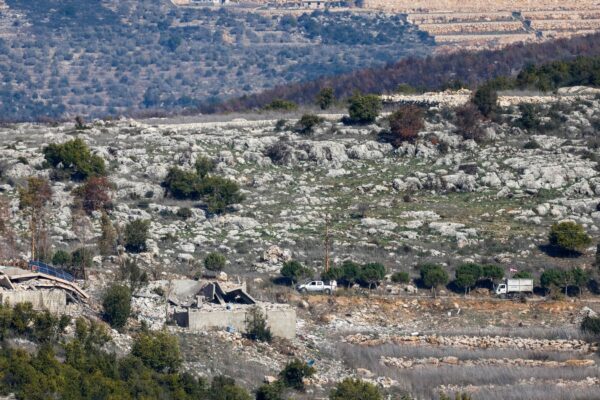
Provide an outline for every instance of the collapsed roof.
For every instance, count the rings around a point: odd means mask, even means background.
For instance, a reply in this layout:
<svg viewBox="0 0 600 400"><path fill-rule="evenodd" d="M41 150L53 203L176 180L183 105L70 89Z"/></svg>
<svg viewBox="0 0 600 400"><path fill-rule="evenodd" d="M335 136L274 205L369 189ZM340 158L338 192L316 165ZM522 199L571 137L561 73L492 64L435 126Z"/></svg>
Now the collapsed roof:
<svg viewBox="0 0 600 400"><path fill-rule="evenodd" d="M86 301L90 297L74 283L58 277L39 272L33 272L14 267L4 267L0 266L0 287L9 290L33 290L56 289L64 290L70 300L76 302Z"/></svg>

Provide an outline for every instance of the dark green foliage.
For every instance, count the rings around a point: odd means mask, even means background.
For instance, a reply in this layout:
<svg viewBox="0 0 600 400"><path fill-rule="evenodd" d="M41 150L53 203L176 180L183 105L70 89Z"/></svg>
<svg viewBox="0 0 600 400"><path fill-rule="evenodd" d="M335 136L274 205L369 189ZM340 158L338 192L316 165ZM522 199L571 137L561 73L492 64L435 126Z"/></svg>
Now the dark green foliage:
<svg viewBox="0 0 600 400"><path fill-rule="evenodd" d="M231 378L220 376L213 378L208 397L209 400L250 400L252 399L249 393L244 389L238 386L236 386L235 381Z"/></svg>
<svg viewBox="0 0 600 400"><path fill-rule="evenodd" d="M496 282L504 277L504 270L502 267L495 265L488 264L482 266L481 276L482 278L491 280L492 282Z"/></svg>
<svg viewBox="0 0 600 400"><path fill-rule="evenodd" d="M141 333L134 341L131 353L140 359L144 365L158 372L176 372L180 366L182 361L179 348L179 344L177 338L165 331L151 331Z"/></svg>
<svg viewBox="0 0 600 400"><path fill-rule="evenodd" d="M12 306L0 304L0 340L4 340L8 338L21 336L29 339L35 342L42 343L51 342L57 339L69 323L69 317L59 317L48 312L35 312L32 307L31 303L19 303Z"/></svg>
<svg viewBox="0 0 600 400"><path fill-rule="evenodd" d="M148 232L150 225L150 221L141 219L137 219L132 221L125 226L124 235L124 246L128 252L137 253L143 252L147 249L146 245L146 241L148 237Z"/></svg>
<svg viewBox="0 0 600 400"><path fill-rule="evenodd" d="M478 88L473 97L472 101L481 113L483 115L486 117L491 117L492 115L497 109L498 96L495 88L490 85L483 85Z"/></svg>
<svg viewBox="0 0 600 400"><path fill-rule="evenodd" d="M349 101L349 117L351 122L363 124L371 123L375 122L382 108L381 99L376 95L368 95L354 94Z"/></svg>
<svg viewBox="0 0 600 400"><path fill-rule="evenodd" d="M482 269L480 265L471 263L460 265L456 270L455 275L456 277L455 282L457 286L464 289L466 294L469 289L473 287L482 276Z"/></svg>
<svg viewBox="0 0 600 400"><path fill-rule="evenodd" d="M323 118L313 114L304 114L296 124L296 131L301 134L306 135L313 133L314 128L324 122Z"/></svg>
<svg viewBox="0 0 600 400"><path fill-rule="evenodd" d="M137 263L133 260L127 259L120 268L121 279L128 282L130 291L134 294L142 287L148 283L148 276L146 272L141 270Z"/></svg>
<svg viewBox="0 0 600 400"><path fill-rule="evenodd" d="M297 109L298 107L296 103L286 100L280 99L276 99L264 107L264 110L277 111L292 111Z"/></svg>
<svg viewBox="0 0 600 400"><path fill-rule="evenodd" d="M519 111L521 114L520 118L517 120L517 124L521 127L528 130L535 130L539 128L541 123L538 115L540 111L532 104L524 103L519 105Z"/></svg>
<svg viewBox="0 0 600 400"><path fill-rule="evenodd" d="M204 260L204 265L207 270L212 271L220 271L225 267L226 261L225 256L220 253L212 252L207 255Z"/></svg>
<svg viewBox="0 0 600 400"><path fill-rule="evenodd" d="M206 177L210 173L214 171L215 167L215 162L211 159L207 157L201 156L197 158L194 167L196 172L199 177L202 178Z"/></svg>
<svg viewBox="0 0 600 400"><path fill-rule="evenodd" d="M340 382L339 382L331 392L329 396L329 400L381 400L383 399L382 395L377 387L371 383L362 381L358 379L347 378Z"/></svg>
<svg viewBox="0 0 600 400"><path fill-rule="evenodd" d="M335 101L335 97L333 89L329 87L320 90L316 98L316 102L318 106L319 106L321 110L327 110L332 106Z"/></svg>
<svg viewBox="0 0 600 400"><path fill-rule="evenodd" d="M83 180L89 177L100 176L106 175L106 171L104 161L101 157L92 154L86 143L81 139L77 138L62 144L50 144L42 150L46 161L50 166L56 169L58 178L68 177L74 180Z"/></svg>
<svg viewBox="0 0 600 400"><path fill-rule="evenodd" d="M549 91L554 90L560 87L577 86L600 86L600 57L578 57L572 60L558 61L537 66L535 65L529 65L520 72L516 79L516 85L521 88L535 88L542 91Z"/></svg>
<svg viewBox="0 0 600 400"><path fill-rule="evenodd" d="M185 171L175 167L170 169L165 180L162 184L170 194L172 196L177 199L203 200L206 203L207 209L210 213L219 214L225 212L228 207L233 204L239 203L244 200L244 196L239 192L239 186L236 182L217 176L207 175L212 170L207 161L201 161L193 171Z"/></svg>
<svg viewBox="0 0 600 400"><path fill-rule="evenodd" d="M303 265L298 261L294 260L291 260L284 263L282 267L280 272L283 277L288 278L291 282L293 284L297 282L301 279L310 277L312 275L312 271L308 268Z"/></svg>
<svg viewBox="0 0 600 400"><path fill-rule="evenodd" d="M566 222L556 223L552 225L548 239L551 245L555 246L569 253L574 253L591 244L591 239L585 231L584 227L572 221L568 221Z"/></svg>
<svg viewBox="0 0 600 400"><path fill-rule="evenodd" d="M283 386L278 381L271 384L264 384L257 389L255 400L284 400L283 393Z"/></svg>
<svg viewBox="0 0 600 400"><path fill-rule="evenodd" d="M69 317L57 318L48 313L33 312L30 305L19 305L13 309L0 305L0 330L3 338L24 337L40 344L32 353L8 345L0 354L0 365L2 369L0 384L2 395L13 392L18 399L46 400L51 399L112 399L127 400L142 399L215 400L251 400L250 395L230 378L215 377L209 387L203 379L197 379L190 374L173 372L180 366L179 351L176 338L164 332L141 334L135 341L131 353L117 356L113 353L107 353L102 347L111 339L102 324L80 318L76 320L74 337L64 338L63 333L69 322Z"/></svg>
<svg viewBox="0 0 600 400"><path fill-rule="evenodd" d="M72 259L71 253L68 252L64 250L57 250L54 254L52 258L52 264L56 266L67 266L71 265Z"/></svg>
<svg viewBox="0 0 600 400"><path fill-rule="evenodd" d="M313 367L311 367L306 363L297 359L287 364L285 368L279 373L279 379L284 386L290 388L298 390L304 390L304 379L313 376L316 371Z"/></svg>
<svg viewBox="0 0 600 400"><path fill-rule="evenodd" d="M248 311L246 315L246 336L252 340L256 341L267 342L271 342L272 338L272 334L271 331L267 325L265 317L261 309L257 305Z"/></svg>
<svg viewBox="0 0 600 400"><path fill-rule="evenodd" d="M583 332L595 335L596 336L600 336L600 317L593 317L587 316L582 320L580 328Z"/></svg>
<svg viewBox="0 0 600 400"><path fill-rule="evenodd" d="M385 271L385 266L379 263L369 263L362 266L358 276L358 280L362 283L366 285L371 289L372 287L377 285L380 281L384 279L386 270Z"/></svg>
<svg viewBox="0 0 600 400"><path fill-rule="evenodd" d="M108 288L103 297L103 301L104 317L111 326L116 329L120 329L124 327L131 312L131 292L128 287L114 284Z"/></svg>
<svg viewBox="0 0 600 400"><path fill-rule="evenodd" d="M409 273L404 271L399 271L401 272L395 272L391 277L392 282L397 283L408 283L410 282L410 278Z"/></svg>
<svg viewBox="0 0 600 400"><path fill-rule="evenodd" d="M447 284L449 279L447 272L439 265L435 264L424 264L419 267L422 283L426 287L431 288L435 296L437 287Z"/></svg>
<svg viewBox="0 0 600 400"><path fill-rule="evenodd" d="M526 271L520 271L516 273L513 276L514 279L533 279L533 275L530 272Z"/></svg>
<svg viewBox="0 0 600 400"><path fill-rule="evenodd" d="M588 273L579 267L576 267L569 270L565 270L554 268L547 269L542 274L540 278L541 286L547 289L550 289L554 287L563 288L566 295L569 287L577 287L580 295L582 287L586 285L589 279Z"/></svg>
<svg viewBox="0 0 600 400"><path fill-rule="evenodd" d="M90 268L93 263L93 255L90 249L83 247L81 247L73 251L71 255L72 265L81 269Z"/></svg>
<svg viewBox="0 0 600 400"><path fill-rule="evenodd" d="M192 215L192 211L187 207L182 207L178 209L176 213L176 216L184 220L185 220L189 219Z"/></svg>

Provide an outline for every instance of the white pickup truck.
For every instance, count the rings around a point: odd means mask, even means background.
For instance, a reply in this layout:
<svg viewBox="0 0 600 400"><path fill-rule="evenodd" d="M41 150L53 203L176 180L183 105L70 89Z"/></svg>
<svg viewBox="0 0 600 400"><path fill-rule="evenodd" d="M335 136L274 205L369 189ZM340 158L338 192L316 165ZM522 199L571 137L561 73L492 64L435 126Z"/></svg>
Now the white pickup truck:
<svg viewBox="0 0 600 400"><path fill-rule="evenodd" d="M315 293L319 293L319 292L327 294L331 294L336 290L337 286L337 281L330 281L329 284L325 284L325 282L321 281L309 281L302 284L297 285L296 288L299 292L304 293L308 293L310 292Z"/></svg>

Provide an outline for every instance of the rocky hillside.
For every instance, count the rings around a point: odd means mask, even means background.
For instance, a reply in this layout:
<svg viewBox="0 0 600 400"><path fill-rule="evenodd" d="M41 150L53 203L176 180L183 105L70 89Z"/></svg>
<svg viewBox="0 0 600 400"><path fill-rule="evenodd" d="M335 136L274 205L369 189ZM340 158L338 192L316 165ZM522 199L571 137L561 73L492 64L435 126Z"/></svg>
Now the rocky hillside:
<svg viewBox="0 0 600 400"><path fill-rule="evenodd" d="M592 237L598 236L600 177L598 170L596 133L600 125L600 102L595 95L546 97L538 106L542 125L528 130L520 127L520 112L514 105L505 107L501 121L486 123L482 141L465 140L452 122L452 111L446 106L431 106L418 141L395 148L378 140L378 132L387 129L385 120L369 126L348 126L338 122L339 116L331 115L310 136L297 133L294 119L217 122L176 123L133 121L95 121L90 130L75 130L71 123L53 127L41 125L16 125L1 127L2 192L12 200L13 222L20 234L22 250L26 249L26 221L18 209L17 190L29 175L50 175L43 167L42 147L80 137L108 164L109 177L115 188L111 217L121 225L135 218L151 220L149 251L140 255L147 266L187 273L209 252L217 249L227 255L229 272L244 275L267 271L277 272L283 260L292 256L319 270L323 260L326 220L330 220L334 260L380 261L391 271L404 269L415 275L415 264L432 259L446 264L450 270L463 260L492 261L536 273L546 265L591 265L596 244L577 259L552 258L545 247L550 225L566 219L581 223ZM161 184L171 166L190 168L202 154L217 161L216 174L238 181L246 199L228 214L209 216L199 202L181 201L166 196ZM72 182L53 182L51 234L54 249L71 249L81 242L71 228ZM186 220L177 217L178 209L191 207L191 216ZM94 214L95 235L99 235L99 214ZM91 233L87 245L96 243Z"/></svg>

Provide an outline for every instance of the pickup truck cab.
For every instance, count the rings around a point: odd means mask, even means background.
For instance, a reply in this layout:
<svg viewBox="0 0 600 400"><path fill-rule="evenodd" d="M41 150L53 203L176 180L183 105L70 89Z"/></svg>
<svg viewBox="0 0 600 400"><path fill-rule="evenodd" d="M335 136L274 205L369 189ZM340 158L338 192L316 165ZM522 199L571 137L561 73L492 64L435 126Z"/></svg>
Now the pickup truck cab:
<svg viewBox="0 0 600 400"><path fill-rule="evenodd" d="M296 289L302 293L321 293L330 294L336 290L337 285L337 281L331 281L327 284L322 281L309 281L302 284L297 285Z"/></svg>

